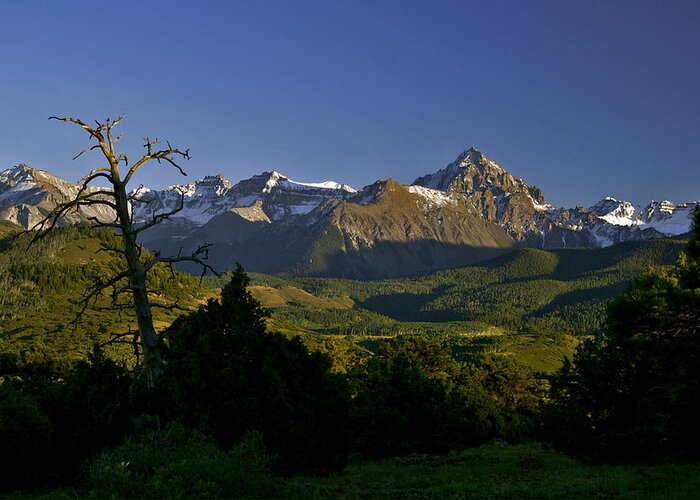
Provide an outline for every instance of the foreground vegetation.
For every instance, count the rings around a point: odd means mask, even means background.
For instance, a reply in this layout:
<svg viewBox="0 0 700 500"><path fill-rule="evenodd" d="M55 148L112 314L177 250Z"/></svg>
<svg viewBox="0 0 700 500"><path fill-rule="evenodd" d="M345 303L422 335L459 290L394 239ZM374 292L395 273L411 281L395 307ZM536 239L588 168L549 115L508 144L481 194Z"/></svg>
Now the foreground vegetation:
<svg viewBox="0 0 700 500"><path fill-rule="evenodd" d="M493 444L440 456L416 455L375 462L361 462L350 465L343 474L326 478L299 477L292 480L280 491L283 496L295 497L346 498L449 498L453 497L498 498L579 498L603 497L640 498L692 498L700 489L700 464L644 466L586 464L552 451L543 450L539 444L517 445Z"/></svg>
<svg viewBox="0 0 700 500"><path fill-rule="evenodd" d="M559 336L522 332L514 335L489 327L480 335L476 329L458 334L433 330L430 334L356 337L357 343L307 330L269 315L252 293L249 279L241 267L229 276L219 299L211 298L196 310L181 315L164 331L163 372L154 389L127 362L107 356L98 344L86 360L75 361L59 351L18 349L0 355L0 491L95 497L203 497L534 496L684 496L694 492L698 481L678 478L697 474L700 445L699 355L697 333L700 322L700 210L696 211L693 235L673 266L650 270L608 306L604 330L577 346L573 356L552 374L547 361L541 371L520 359L536 358L546 345L553 352L574 349ZM331 310L349 298L332 299L317 290L311 295L288 289L284 296L316 302L318 310ZM511 339L513 352L491 347L507 345L479 341L500 336ZM459 322L444 327L475 327L479 323ZM549 446L577 457L579 462L550 450Z"/></svg>
<svg viewBox="0 0 700 500"><path fill-rule="evenodd" d="M135 481L128 469L142 465L152 457L133 463L116 473L111 469L100 469L108 459L127 458L113 456L101 458L93 465L88 488L79 492L74 489L55 490L49 496L53 498L75 498L76 494L87 498L124 497L210 497L337 498L579 498L693 498L700 489L700 464L669 464L652 466L587 464L547 449L535 443L524 445L491 444L445 455L412 455L377 461L361 461L350 463L342 472L328 476L302 476L283 478L265 473L265 456L255 452L256 442L253 436L229 454L222 454L201 444L190 446L177 462L167 462Z"/></svg>

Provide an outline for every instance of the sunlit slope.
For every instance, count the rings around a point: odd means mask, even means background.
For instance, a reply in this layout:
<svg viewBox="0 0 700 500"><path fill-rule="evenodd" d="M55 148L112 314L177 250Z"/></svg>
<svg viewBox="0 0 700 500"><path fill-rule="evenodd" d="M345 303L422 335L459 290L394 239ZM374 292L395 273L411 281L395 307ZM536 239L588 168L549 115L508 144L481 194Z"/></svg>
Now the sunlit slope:
<svg viewBox="0 0 700 500"><path fill-rule="evenodd" d="M343 305L335 308L320 308L303 301L278 300L278 314L289 320L295 319L315 329L328 328L334 333L383 334L398 334L395 322L424 322L475 321L520 332L590 334L602 326L607 301L619 293L650 266L666 265L673 262L686 243L681 239L661 239L644 242L630 242L602 249L578 249L549 251L533 249L520 249L480 264L398 279L367 281L336 279L274 277L253 273L254 286L268 287L267 296L278 296L291 287L314 295L318 300L341 301Z"/></svg>
<svg viewBox="0 0 700 500"><path fill-rule="evenodd" d="M115 234L107 231L97 231L84 227L74 226L61 229L30 246L31 234L21 234L14 238L16 231L6 230L0 245L0 282L2 290L0 298L0 349L6 352L18 352L30 346L40 344L81 358L95 343L104 341L112 334L125 332L135 326L130 308L114 310L109 290L73 324L81 306L79 302L96 276L107 278L122 270L120 262L114 254L101 250L103 243L113 247L119 247L119 240ZM183 310L194 309L213 293L193 276L173 271L164 266L156 266L150 276L151 299L156 306L153 310L156 326L161 327L170 323Z"/></svg>

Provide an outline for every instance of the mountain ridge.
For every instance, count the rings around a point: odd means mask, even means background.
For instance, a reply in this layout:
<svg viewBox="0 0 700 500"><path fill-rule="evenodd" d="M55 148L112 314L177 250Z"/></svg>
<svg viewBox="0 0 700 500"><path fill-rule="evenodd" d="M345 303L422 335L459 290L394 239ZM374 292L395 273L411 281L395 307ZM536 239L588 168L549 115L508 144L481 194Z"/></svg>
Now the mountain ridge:
<svg viewBox="0 0 700 500"><path fill-rule="evenodd" d="M673 236L689 231L690 215L696 203L652 202L643 207L608 196L590 207L562 208L549 204L540 189L515 176L472 146L443 168L418 178L408 186L390 179L379 180L358 190L336 181L298 182L273 169L232 184L221 173L156 191L142 186L131 192L134 221L142 224L156 215L182 207L170 220L144 233L142 242L153 251L180 251L205 241L219 246L217 265L230 268L237 259L253 271L377 278L469 264L517 246L551 249L565 247L604 247L623 242ZM0 218L27 228L75 191L75 186L44 171L21 165L0 173ZM78 222L97 215L75 212L64 223ZM101 220L110 214L99 213Z"/></svg>

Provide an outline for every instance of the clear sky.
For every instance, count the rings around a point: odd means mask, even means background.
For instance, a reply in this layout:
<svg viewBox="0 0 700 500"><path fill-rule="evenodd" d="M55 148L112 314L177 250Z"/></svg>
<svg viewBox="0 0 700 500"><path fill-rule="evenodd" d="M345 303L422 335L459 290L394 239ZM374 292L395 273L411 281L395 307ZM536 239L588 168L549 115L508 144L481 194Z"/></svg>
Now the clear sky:
<svg viewBox="0 0 700 500"><path fill-rule="evenodd" d="M192 179L219 172L234 181L276 168L296 180L317 181L332 179L358 187L388 176L404 183L445 166L462 150L473 144L514 174L542 187L548 200L561 206L590 205L607 194L641 203L651 199L700 200L700 11L698 0L634 1L379 1L138 1L96 2L23 0L0 2L0 170L23 162L75 181L89 164L69 159L87 144L82 131L47 119L50 114L70 115L92 120L123 114L124 148L135 158L144 135L168 138L177 146L191 148L193 159L185 165ZM176 172L162 166L146 171L138 181L157 188L183 181Z"/></svg>

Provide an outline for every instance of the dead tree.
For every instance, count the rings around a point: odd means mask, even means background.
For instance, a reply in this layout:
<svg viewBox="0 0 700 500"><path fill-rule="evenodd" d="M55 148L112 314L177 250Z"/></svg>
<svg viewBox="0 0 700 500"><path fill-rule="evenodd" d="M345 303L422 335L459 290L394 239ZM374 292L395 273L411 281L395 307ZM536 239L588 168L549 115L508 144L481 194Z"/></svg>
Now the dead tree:
<svg viewBox="0 0 700 500"><path fill-rule="evenodd" d="M146 137L144 145L146 152L134 163L130 164L127 155L116 151L115 143L122 137L113 135L113 129L122 121L123 117L112 120L108 118L103 122L96 121L94 127L77 118L53 116L49 118L77 125L89 134L89 140L95 142L74 157L76 159L86 152L98 151L106 162L102 166L92 169L79 181L77 194L70 200L57 206L41 221L31 229L35 231L32 241L36 241L47 235L63 220L64 216L83 207L97 206L106 207L109 218L90 217L90 221L96 226L110 228L118 232L123 242L123 248L105 248L105 250L120 254L125 262L125 270L112 276L96 278L81 300L81 314L102 295L109 291L115 305L120 294L129 293L138 328L133 334L133 342L140 344L143 354L142 359L136 369L146 373L149 386L153 386L162 371L162 339L155 330L147 285L147 273L158 263L172 264L185 261L195 262L203 266L203 271L212 270L205 262L209 246L204 244L187 256L180 255L168 257L155 253L146 259L137 238L139 233L169 218L182 209L184 197L176 209L153 215L150 221L134 221L131 203L136 201L137 195L127 193L127 187L134 176L143 166L153 161L173 167L182 175L187 175L177 162L190 159L188 148L184 151L174 147L166 140L166 147L161 146L160 142ZM106 181L110 188L98 187L93 183Z"/></svg>

